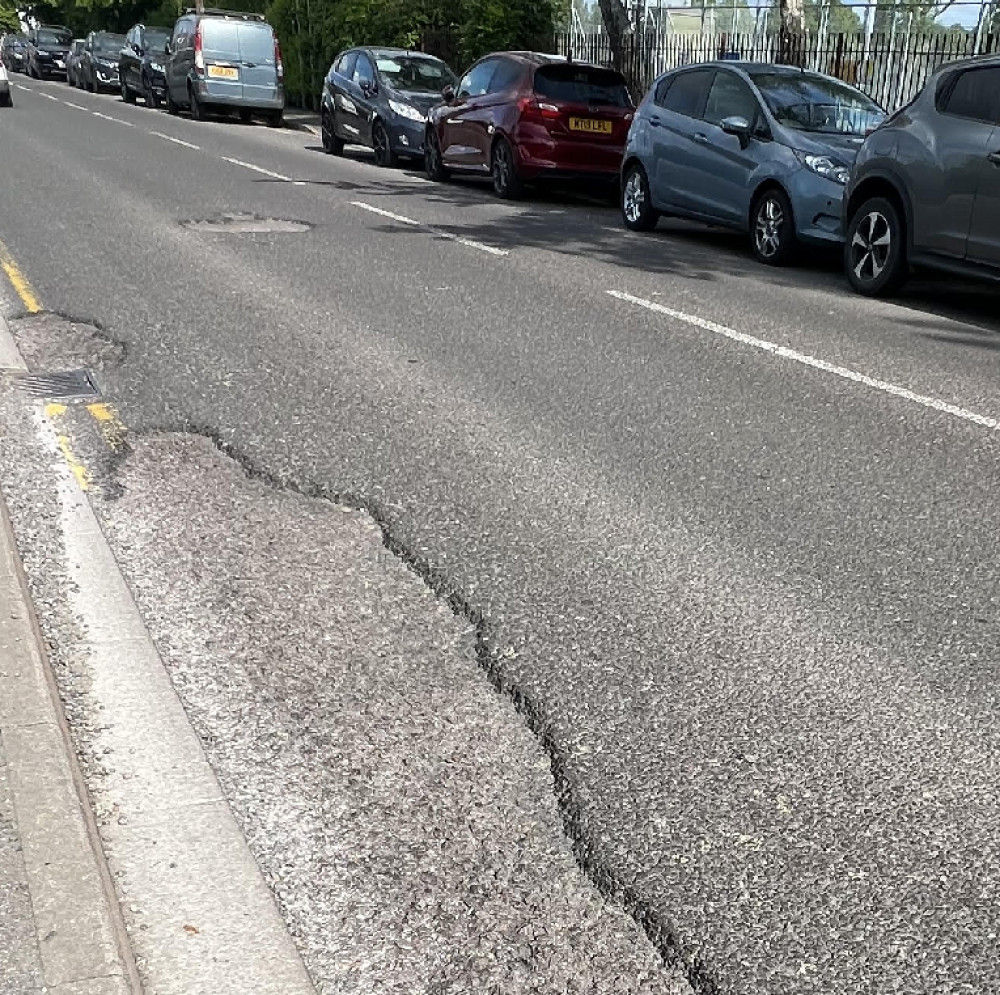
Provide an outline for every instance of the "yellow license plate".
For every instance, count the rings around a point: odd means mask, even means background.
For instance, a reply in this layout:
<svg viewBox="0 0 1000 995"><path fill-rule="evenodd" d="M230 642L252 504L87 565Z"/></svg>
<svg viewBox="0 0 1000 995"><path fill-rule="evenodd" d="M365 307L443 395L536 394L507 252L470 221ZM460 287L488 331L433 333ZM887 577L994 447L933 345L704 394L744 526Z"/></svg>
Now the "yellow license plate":
<svg viewBox="0 0 1000 995"><path fill-rule="evenodd" d="M610 135L612 132L612 122L607 120L587 119L574 117L569 119L569 126L570 130L598 134L606 134Z"/></svg>
<svg viewBox="0 0 1000 995"><path fill-rule="evenodd" d="M232 79L238 79L239 74L237 68L212 65L207 68L209 78Z"/></svg>

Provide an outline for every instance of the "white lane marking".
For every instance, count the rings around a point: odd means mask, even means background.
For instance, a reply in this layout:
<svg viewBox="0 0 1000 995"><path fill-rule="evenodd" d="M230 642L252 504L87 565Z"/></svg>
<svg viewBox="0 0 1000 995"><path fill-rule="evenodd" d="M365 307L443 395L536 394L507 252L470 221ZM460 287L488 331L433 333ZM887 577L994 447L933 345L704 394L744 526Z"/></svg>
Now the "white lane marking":
<svg viewBox="0 0 1000 995"><path fill-rule="evenodd" d="M53 95L40 90L34 90L34 88L24 88L25 90L29 89L37 93L43 97L58 102L59 98Z"/></svg>
<svg viewBox="0 0 1000 995"><path fill-rule="evenodd" d="M918 394L904 387L865 375L763 339L757 338L716 323L627 293L614 290L606 290L610 296L727 338L737 342L899 398L972 423L991 430L1000 430L1000 420L988 417L930 396Z"/></svg>
<svg viewBox="0 0 1000 995"><path fill-rule="evenodd" d="M149 133L154 136L175 144L194 150L200 150L200 146L179 139L165 134L154 131Z"/></svg>
<svg viewBox="0 0 1000 995"><path fill-rule="evenodd" d="M90 111L93 115L99 118L128 127L134 127L134 125L129 122L107 115L97 111Z"/></svg>
<svg viewBox="0 0 1000 995"><path fill-rule="evenodd" d="M439 237L497 256L507 256L509 251L447 232L433 226L377 207L360 201L353 201L352 205L369 212L398 222L413 227L422 229Z"/></svg>
<svg viewBox="0 0 1000 995"><path fill-rule="evenodd" d="M88 112L90 108L68 101L62 101L67 106L84 112Z"/></svg>
<svg viewBox="0 0 1000 995"><path fill-rule="evenodd" d="M244 161L224 156L220 156L223 160L235 165L248 169L277 180L291 183L297 186L305 186L305 181L293 181L291 178Z"/></svg>

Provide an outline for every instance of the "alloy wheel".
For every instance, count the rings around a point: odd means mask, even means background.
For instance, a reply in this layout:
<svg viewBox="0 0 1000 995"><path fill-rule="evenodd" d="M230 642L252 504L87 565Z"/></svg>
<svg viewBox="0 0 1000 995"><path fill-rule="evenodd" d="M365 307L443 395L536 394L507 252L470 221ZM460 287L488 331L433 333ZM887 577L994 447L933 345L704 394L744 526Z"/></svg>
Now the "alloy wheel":
<svg viewBox="0 0 1000 995"><path fill-rule="evenodd" d="M754 236L756 247L760 255L765 258L771 258L779 251L783 234L785 219L781 204L772 196L768 196L762 202L758 210L755 225Z"/></svg>
<svg viewBox="0 0 1000 995"><path fill-rule="evenodd" d="M870 211L858 224L851 240L850 257L850 265L858 280L864 282L873 282L879 278L888 264L893 247L891 229L888 219L878 211Z"/></svg>
<svg viewBox="0 0 1000 995"><path fill-rule="evenodd" d="M373 133L373 139L374 157L377 165L382 166L389 166L392 162L392 153L390 147L388 133L383 125L380 123L375 126Z"/></svg>
<svg viewBox="0 0 1000 995"><path fill-rule="evenodd" d="M646 201L646 195L641 174L636 168L628 177L623 194L623 211L628 222L636 225L641 219Z"/></svg>
<svg viewBox="0 0 1000 995"><path fill-rule="evenodd" d="M494 175L496 187L499 192L509 190L512 166L507 145L501 142L496 149L494 159Z"/></svg>

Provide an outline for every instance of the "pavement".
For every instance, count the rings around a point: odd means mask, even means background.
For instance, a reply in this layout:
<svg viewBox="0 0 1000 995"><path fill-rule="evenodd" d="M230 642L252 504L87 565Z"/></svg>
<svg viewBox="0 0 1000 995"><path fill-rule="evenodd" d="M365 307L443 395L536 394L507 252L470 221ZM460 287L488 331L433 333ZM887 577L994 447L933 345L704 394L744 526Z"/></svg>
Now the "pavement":
<svg viewBox="0 0 1000 995"><path fill-rule="evenodd" d="M328 158L308 133L175 119L50 84L21 83L14 113L3 117L6 181L0 195L0 239L44 314L12 304L12 334L32 370L92 368L120 430L73 405L50 421L8 391L0 473L70 724L84 745L83 776L95 798L107 783L87 744L97 702L71 695L76 609L52 563L66 562L51 526L54 486L39 453L45 431L64 439L149 638L317 991L695 991L699 993L984 992L1000 989L994 892L1000 877L996 679L996 481L998 337L994 288L929 280L891 304L850 297L835 263L818 256L782 272L756 266L739 237L668 221L650 238L624 234L613 212L584 194L539 193L519 204L498 203L476 182L431 185L415 170L377 171L364 151Z"/></svg>

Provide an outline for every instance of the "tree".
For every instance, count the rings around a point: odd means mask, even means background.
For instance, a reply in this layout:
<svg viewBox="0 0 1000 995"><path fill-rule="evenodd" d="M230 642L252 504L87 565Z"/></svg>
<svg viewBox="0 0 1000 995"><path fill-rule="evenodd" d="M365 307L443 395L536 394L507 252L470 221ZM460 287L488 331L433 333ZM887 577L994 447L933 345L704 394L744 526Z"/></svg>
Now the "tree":
<svg viewBox="0 0 1000 995"><path fill-rule="evenodd" d="M0 33L7 32L18 32L20 29L20 22L16 8L9 0L0 0Z"/></svg>

